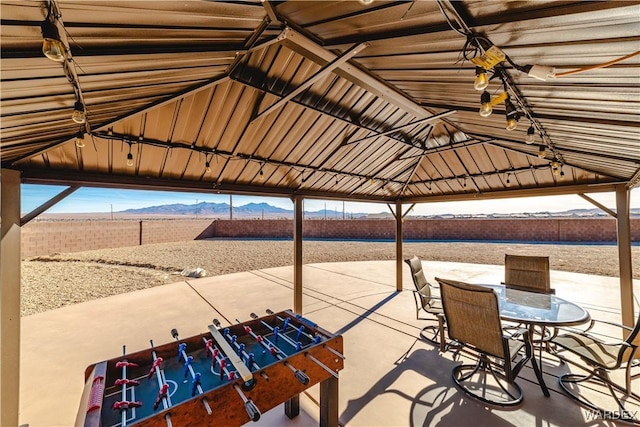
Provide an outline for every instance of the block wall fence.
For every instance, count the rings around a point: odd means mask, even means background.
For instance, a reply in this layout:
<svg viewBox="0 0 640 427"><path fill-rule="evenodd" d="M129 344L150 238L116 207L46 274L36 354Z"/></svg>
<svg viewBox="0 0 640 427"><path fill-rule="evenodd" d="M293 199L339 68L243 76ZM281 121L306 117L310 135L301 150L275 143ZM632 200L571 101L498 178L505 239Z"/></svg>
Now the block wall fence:
<svg viewBox="0 0 640 427"><path fill-rule="evenodd" d="M221 220L201 219L197 220L100 221L32 222L22 227L22 258L59 253L75 252L96 249L121 247L209 238L293 238L293 220ZM406 220L403 226L403 240L472 240L554 242L616 242L616 220L611 218L594 218L584 219L564 218L560 219L442 219ZM303 234L305 238L390 240L395 239L395 220L305 220L303 224ZM631 242L640 242L640 219L631 219Z"/></svg>

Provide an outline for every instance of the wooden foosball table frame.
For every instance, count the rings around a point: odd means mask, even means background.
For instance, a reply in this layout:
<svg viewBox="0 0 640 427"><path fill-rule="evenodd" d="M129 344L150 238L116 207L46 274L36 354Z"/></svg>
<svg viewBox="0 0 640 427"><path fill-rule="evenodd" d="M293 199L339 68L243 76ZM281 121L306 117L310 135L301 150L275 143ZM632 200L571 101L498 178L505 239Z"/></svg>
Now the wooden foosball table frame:
<svg viewBox="0 0 640 427"><path fill-rule="evenodd" d="M202 352L208 340L220 349L220 354L234 351L228 361L246 362L236 342L255 340L258 336L264 353L270 349L269 345L278 340L274 326L282 325L286 319L285 329L291 328L293 339L297 328L302 331L296 334L307 342L290 354L276 354L279 360L266 365L252 368L233 366L236 375L223 380L220 373L220 383L210 387L199 387L201 392L180 402L172 402L170 406L164 402L157 410L143 418L128 421L124 424L143 427L186 426L238 426L259 418L260 414L285 402L285 414L291 419L299 414L299 394L315 384L320 384L320 426L338 427L338 371L344 368L343 343L342 336L332 334L310 321L288 310L258 318L223 329L210 325L210 332L182 339L177 338L177 331L171 331L177 341L90 365L85 372L85 384L76 421L76 426L94 427L107 426L103 420L114 415L108 411L123 411L106 405L104 401L107 394L115 394L120 389L115 384L121 376L123 360L129 365L127 376L141 378L151 377L155 360L162 385L162 364L155 359L166 361L176 357L182 344L186 345L185 360L191 353ZM259 413L252 412L247 406L253 407ZM153 404L147 401L141 405ZM281 331L280 336L286 338Z"/></svg>

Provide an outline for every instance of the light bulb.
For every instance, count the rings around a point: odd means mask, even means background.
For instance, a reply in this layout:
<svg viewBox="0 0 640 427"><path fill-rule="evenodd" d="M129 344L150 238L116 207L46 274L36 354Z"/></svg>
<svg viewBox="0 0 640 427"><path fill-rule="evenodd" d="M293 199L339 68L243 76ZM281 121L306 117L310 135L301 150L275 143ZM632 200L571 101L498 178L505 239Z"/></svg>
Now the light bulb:
<svg viewBox="0 0 640 427"><path fill-rule="evenodd" d="M129 152L127 155L127 163L126 163L128 167L132 167L134 164L133 160L133 156L132 153Z"/></svg>
<svg viewBox="0 0 640 427"><path fill-rule="evenodd" d="M506 130L510 131L514 130L517 126L518 120L519 118L517 110L511 101L508 98L505 102L505 106L506 112L505 110L506 120Z"/></svg>
<svg viewBox="0 0 640 427"><path fill-rule="evenodd" d="M64 62L65 58L65 49L63 44L60 40L59 32L56 24L47 19L41 23L41 28L43 39L43 45L42 50L44 55L48 58L56 62Z"/></svg>
<svg viewBox="0 0 640 427"><path fill-rule="evenodd" d="M85 113L84 106L80 101L76 101L74 105L74 111L72 115L72 120L77 123L81 124L85 123L86 119L86 115Z"/></svg>
<svg viewBox="0 0 640 427"><path fill-rule="evenodd" d="M260 169L259 174L259 180L262 181L264 180L264 173L262 169Z"/></svg>
<svg viewBox="0 0 640 427"><path fill-rule="evenodd" d="M546 147L543 145L539 145L538 156L540 158L544 158L546 155Z"/></svg>
<svg viewBox="0 0 640 427"><path fill-rule="evenodd" d="M474 86L475 90L481 91L485 90L488 86L489 82L486 71L484 68L480 67L476 67L476 73L474 82Z"/></svg>
<svg viewBox="0 0 640 427"><path fill-rule="evenodd" d="M481 96L481 107L479 111L480 116L483 117L487 117L491 115L492 111L491 99L491 95L486 91L484 91Z"/></svg>
<svg viewBox="0 0 640 427"><path fill-rule="evenodd" d="M85 147L84 137L84 133L81 131L79 131L76 135L75 143L76 147L81 148Z"/></svg>
<svg viewBox="0 0 640 427"><path fill-rule="evenodd" d="M207 173L211 173L210 161L209 163L208 160L205 164L205 172Z"/></svg>
<svg viewBox="0 0 640 427"><path fill-rule="evenodd" d="M559 176L560 174L560 166L558 161L555 160L551 162L551 166L552 172L554 176Z"/></svg>
<svg viewBox="0 0 640 427"><path fill-rule="evenodd" d="M525 138L525 143L528 144L533 144L533 143L535 140L535 130L532 124L530 126L527 131L527 134Z"/></svg>

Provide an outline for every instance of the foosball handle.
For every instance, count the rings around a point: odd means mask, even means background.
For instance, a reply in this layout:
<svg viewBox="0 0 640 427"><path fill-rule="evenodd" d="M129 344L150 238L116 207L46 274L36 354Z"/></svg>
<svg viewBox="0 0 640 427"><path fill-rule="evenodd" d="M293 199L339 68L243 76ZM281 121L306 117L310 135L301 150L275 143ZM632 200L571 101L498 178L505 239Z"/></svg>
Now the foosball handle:
<svg viewBox="0 0 640 427"><path fill-rule="evenodd" d="M221 326L221 322L216 318L213 319L213 324L218 328L222 327Z"/></svg>
<svg viewBox="0 0 640 427"><path fill-rule="evenodd" d="M175 328L171 330L171 334L173 338L177 340L179 335L178 334L177 328L176 330Z"/></svg>
<svg viewBox="0 0 640 427"><path fill-rule="evenodd" d="M250 400L249 400L244 403L244 405L245 409L250 419L255 422L259 420L261 416L261 414L259 410L254 403Z"/></svg>
<svg viewBox="0 0 640 427"><path fill-rule="evenodd" d="M250 312L250 317L253 319L257 319L259 316L256 314L252 312L251 314Z"/></svg>
<svg viewBox="0 0 640 427"><path fill-rule="evenodd" d="M266 313L270 315L274 314L274 312L270 309L266 309Z"/></svg>
<svg viewBox="0 0 640 427"><path fill-rule="evenodd" d="M296 378L301 384L306 385L308 384L310 380L308 376L303 372L299 370L296 370L294 374Z"/></svg>

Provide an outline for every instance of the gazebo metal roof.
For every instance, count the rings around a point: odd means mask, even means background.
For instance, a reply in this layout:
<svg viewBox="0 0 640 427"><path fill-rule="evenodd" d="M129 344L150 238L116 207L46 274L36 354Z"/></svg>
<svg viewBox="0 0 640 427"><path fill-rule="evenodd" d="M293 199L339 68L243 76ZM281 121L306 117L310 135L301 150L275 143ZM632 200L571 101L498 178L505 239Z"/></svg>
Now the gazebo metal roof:
<svg viewBox="0 0 640 427"><path fill-rule="evenodd" d="M396 287L402 291L402 204L415 202L578 193L617 217L622 316L624 324L634 324L629 207L629 190L640 183L640 60L639 1L543 1L281 1L1 0L0 108L1 212L0 291L3 425L18 425L20 355L20 228L24 223L81 186L283 195L294 199L294 311L302 312L302 200L309 197L394 202L396 222ZM20 214L20 183L66 184L70 187L26 216ZM617 209L615 213L583 194L615 190ZM49 40L60 38L61 52L48 52L58 63L44 56L42 27ZM486 69L489 80L485 93L474 88L478 64ZM495 111L480 117L481 99ZM506 118L520 118L515 129L506 130Z"/></svg>
<svg viewBox="0 0 640 427"><path fill-rule="evenodd" d="M618 59L639 50L639 2L526 2L338 1L240 2L58 1L52 4L58 27L71 52L63 65L43 56L40 23L47 17L48 1L2 1L1 123L2 167L21 171L23 182L274 194L381 201L423 201L613 190L612 184L636 185L640 179L640 73L640 56ZM516 130L505 130L505 103L498 103L489 117L479 116L480 92L473 88L476 65L470 61L494 45L508 56L489 71L488 92L495 97L506 90L520 117ZM543 81L527 76L527 64L555 66L556 76ZM77 125L70 118L77 100L86 107L87 123ZM524 143L529 125L534 126L534 144ZM77 132L86 133L84 148L75 146ZM608 67L584 69L619 59ZM126 166L129 150L134 164Z"/></svg>

